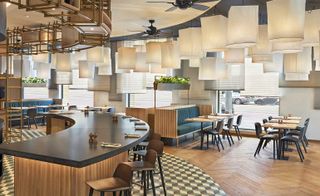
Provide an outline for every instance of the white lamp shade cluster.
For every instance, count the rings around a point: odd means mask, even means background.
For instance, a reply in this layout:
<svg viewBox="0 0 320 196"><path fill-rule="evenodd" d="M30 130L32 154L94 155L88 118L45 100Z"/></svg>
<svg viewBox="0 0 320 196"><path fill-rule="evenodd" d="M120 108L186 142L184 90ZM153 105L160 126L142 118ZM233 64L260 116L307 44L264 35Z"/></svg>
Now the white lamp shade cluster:
<svg viewBox="0 0 320 196"><path fill-rule="evenodd" d="M229 11L228 25L227 36L228 43L227 47L230 48L243 48L255 45L258 32L258 11L259 7L257 6L232 6Z"/></svg>
<svg viewBox="0 0 320 196"><path fill-rule="evenodd" d="M35 63L37 64L36 68L37 76L44 79L49 79L50 77L50 71L51 67L49 63Z"/></svg>
<svg viewBox="0 0 320 196"><path fill-rule="evenodd" d="M80 50L82 51L77 52L79 51L72 53L71 54L71 68L74 69L78 69L79 67L78 68L79 64L79 61L83 61L87 60L87 51L85 50Z"/></svg>
<svg viewBox="0 0 320 196"><path fill-rule="evenodd" d="M241 48L228 48L224 53L224 59L225 63L230 64L244 64L245 58L245 49Z"/></svg>
<svg viewBox="0 0 320 196"><path fill-rule="evenodd" d="M87 61L99 63L97 62L103 62L104 60L104 47L97 46L99 47L94 47L87 50Z"/></svg>
<svg viewBox="0 0 320 196"><path fill-rule="evenodd" d="M272 53L271 55L272 47L272 43L269 41L268 36L268 26L266 25L259 25L259 32L257 37L257 41L256 45L250 48L249 49L249 55L252 59L252 62L255 63L259 63L272 62Z"/></svg>
<svg viewBox="0 0 320 196"><path fill-rule="evenodd" d="M79 78L92 78L94 77L95 65L94 63L87 61L80 61L78 62L79 66Z"/></svg>
<svg viewBox="0 0 320 196"><path fill-rule="evenodd" d="M146 44L146 63L153 65L161 65L162 61L161 50L161 42L156 42L152 41L147 43Z"/></svg>
<svg viewBox="0 0 320 196"><path fill-rule="evenodd" d="M305 20L304 35L303 46L309 47L312 46L319 46L319 39L320 21L320 9L316 9L318 10L314 10L305 12Z"/></svg>
<svg viewBox="0 0 320 196"><path fill-rule="evenodd" d="M144 73L137 73L131 72L133 73L127 73L117 74L117 93L121 93L119 94L126 93L133 93L137 94L141 93L145 93L147 92L146 87L146 74Z"/></svg>
<svg viewBox="0 0 320 196"><path fill-rule="evenodd" d="M95 67L94 70L94 74L93 78L89 78L88 81L88 91L104 91L108 92L110 91L111 81L111 76L102 75L98 75L98 67Z"/></svg>
<svg viewBox="0 0 320 196"><path fill-rule="evenodd" d="M136 49L132 47L120 47L118 50L118 68L121 69L134 69L136 64Z"/></svg>
<svg viewBox="0 0 320 196"><path fill-rule="evenodd" d="M195 27L190 27L192 28L180 29L179 31L179 35L178 42L179 40L180 57L183 59L187 59L202 58L204 55L204 53L202 49L202 40L201 36L202 32L201 33L201 28Z"/></svg>
<svg viewBox="0 0 320 196"><path fill-rule="evenodd" d="M146 52L137 52L136 54L137 58L136 65L134 69L135 72L149 72L150 70L149 71L149 66L146 62Z"/></svg>
<svg viewBox="0 0 320 196"><path fill-rule="evenodd" d="M206 57L201 59L201 64L199 68L199 80L219 80L226 79L227 77L227 67L224 63L223 59L218 57Z"/></svg>
<svg viewBox="0 0 320 196"><path fill-rule="evenodd" d="M179 46L177 42L178 41L168 41L161 44L161 67L164 68L180 69L181 65L180 64L180 57Z"/></svg>
<svg viewBox="0 0 320 196"><path fill-rule="evenodd" d="M70 72L72 71L71 64L71 54L69 53L57 53L56 56L56 68L57 72Z"/></svg>
<svg viewBox="0 0 320 196"><path fill-rule="evenodd" d="M98 75L112 75L112 70L111 53L111 49L109 48L104 48L104 58L103 62L100 62L96 63L96 64L98 68Z"/></svg>

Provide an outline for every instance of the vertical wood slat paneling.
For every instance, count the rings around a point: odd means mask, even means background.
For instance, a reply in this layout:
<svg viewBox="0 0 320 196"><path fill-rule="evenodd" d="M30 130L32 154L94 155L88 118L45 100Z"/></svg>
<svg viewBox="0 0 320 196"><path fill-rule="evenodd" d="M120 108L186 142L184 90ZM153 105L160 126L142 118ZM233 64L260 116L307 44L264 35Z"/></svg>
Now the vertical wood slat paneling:
<svg viewBox="0 0 320 196"><path fill-rule="evenodd" d="M147 108L126 108L126 115L134 117L142 120L146 122L148 122L148 117L149 109Z"/></svg>
<svg viewBox="0 0 320 196"><path fill-rule="evenodd" d="M199 108L200 115L207 115L212 114L213 109L212 105L197 105Z"/></svg>
<svg viewBox="0 0 320 196"><path fill-rule="evenodd" d="M155 116L155 133L157 133L161 134L162 137L169 138L177 138L177 114L176 110L158 109L156 109Z"/></svg>
<svg viewBox="0 0 320 196"><path fill-rule="evenodd" d="M88 195L89 189L85 182L87 181L110 177L119 163L126 161L128 157L127 152L124 152L113 157L91 165L81 168L77 168L51 163L40 161L17 157L15 157L15 173L14 177L15 187L15 196L58 196L84 196ZM98 196L98 193L94 194Z"/></svg>

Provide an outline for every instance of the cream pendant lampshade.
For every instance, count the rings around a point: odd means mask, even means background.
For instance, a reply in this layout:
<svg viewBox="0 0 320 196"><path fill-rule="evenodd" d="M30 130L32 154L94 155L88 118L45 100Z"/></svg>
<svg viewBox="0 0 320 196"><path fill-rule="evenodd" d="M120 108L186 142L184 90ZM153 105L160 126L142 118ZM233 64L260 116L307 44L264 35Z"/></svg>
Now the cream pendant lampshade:
<svg viewBox="0 0 320 196"><path fill-rule="evenodd" d="M87 50L87 61L96 62L103 62L104 58L104 47L100 46L96 47L94 47Z"/></svg>
<svg viewBox="0 0 320 196"><path fill-rule="evenodd" d="M256 40L258 33L258 11L259 7L257 6L232 6L229 11L228 26L227 37L228 43L227 47L230 48L243 48L252 46L256 44Z"/></svg>
<svg viewBox="0 0 320 196"><path fill-rule="evenodd" d="M37 67L36 71L37 73L37 77L45 79L49 79L50 77L50 71L51 67L49 63L37 63Z"/></svg>
<svg viewBox="0 0 320 196"><path fill-rule="evenodd" d="M109 92L110 90L111 80L111 76L99 75L98 74L98 67L96 67L94 72L94 76L95 77L88 79L88 91L102 91Z"/></svg>
<svg viewBox="0 0 320 196"><path fill-rule="evenodd" d="M239 48L230 48L224 52L224 62L227 64L244 64L245 60L245 49Z"/></svg>
<svg viewBox="0 0 320 196"><path fill-rule="evenodd" d="M136 50L135 48L127 47L120 47L118 50L118 68L121 69L134 69L136 64Z"/></svg>
<svg viewBox="0 0 320 196"><path fill-rule="evenodd" d="M32 61L27 58L20 59L20 57L16 59L13 59L13 70L14 76L19 77L27 77L31 76L31 65ZM22 71L21 68L21 62L22 64Z"/></svg>
<svg viewBox="0 0 320 196"><path fill-rule="evenodd" d="M148 42L146 45L146 60L147 64L156 65L160 64L161 66L161 42L155 42L151 41L153 42Z"/></svg>
<svg viewBox="0 0 320 196"><path fill-rule="evenodd" d="M319 46L317 46L313 47L313 49L314 55L313 60L318 61L320 60L320 52L319 48L320 48Z"/></svg>
<svg viewBox="0 0 320 196"><path fill-rule="evenodd" d="M309 75L309 74L312 69L311 49L310 47L308 48L304 48L302 52L293 54L284 54L284 72L286 76L286 80L304 80L307 78L304 76Z"/></svg>
<svg viewBox="0 0 320 196"><path fill-rule="evenodd" d="M63 85L71 85L72 83L72 74L71 70L70 72L57 71L56 74L56 84Z"/></svg>
<svg viewBox="0 0 320 196"><path fill-rule="evenodd" d="M267 62L263 63L264 74L265 73L269 73L271 72L276 73L274 72L278 73L282 73L283 71L283 54L279 54L275 53L276 54L272 54L272 62Z"/></svg>
<svg viewBox="0 0 320 196"><path fill-rule="evenodd" d="M136 52L144 52L145 54L146 50L146 45L133 45L134 48L136 48Z"/></svg>
<svg viewBox="0 0 320 196"><path fill-rule="evenodd" d="M269 39L274 42L295 42L302 41L304 38L305 11L306 0L273 0L267 2L268 27L268 31Z"/></svg>
<svg viewBox="0 0 320 196"><path fill-rule="evenodd" d="M146 74L144 73L136 73L132 72L134 73L127 73L117 74L117 93L121 94L125 93L138 94L145 93L147 92L146 87Z"/></svg>
<svg viewBox="0 0 320 196"><path fill-rule="evenodd" d="M146 53L144 52L138 52L136 53L137 57L136 65L134 71L135 72L148 72L150 71L149 68L150 67L149 64L146 63Z"/></svg>
<svg viewBox="0 0 320 196"><path fill-rule="evenodd" d="M82 61L87 60L87 52L86 50L82 50L82 51L71 53L71 68L74 69L78 69L79 67L79 61Z"/></svg>
<svg viewBox="0 0 320 196"><path fill-rule="evenodd" d="M150 67L150 71L151 73L160 74L166 74L168 73L168 69L164 68L163 69L159 63L158 65L154 64L156 65L151 65Z"/></svg>
<svg viewBox="0 0 320 196"><path fill-rule="evenodd" d="M112 75L112 71L111 54L111 49L109 48L104 48L104 59L103 63L96 63L96 64L98 68L98 75Z"/></svg>
<svg viewBox="0 0 320 196"><path fill-rule="evenodd" d="M302 44L299 40L298 42L273 42L272 45L272 53L284 53L282 54L291 53L297 53L302 51L303 47L302 48Z"/></svg>
<svg viewBox="0 0 320 196"><path fill-rule="evenodd" d="M161 44L161 67L163 68L180 69L181 67L180 56L179 47L177 41L168 41Z"/></svg>
<svg viewBox="0 0 320 196"><path fill-rule="evenodd" d="M79 61L79 78L92 78L94 77L95 65L94 63L86 61Z"/></svg>
<svg viewBox="0 0 320 196"><path fill-rule="evenodd" d="M272 48L272 44L268 39L268 26L266 25L259 25L259 31L256 45L250 48L249 47L248 54L252 59L252 62L255 63L259 63L272 62L272 53L271 55Z"/></svg>
<svg viewBox="0 0 320 196"><path fill-rule="evenodd" d="M304 34L304 38L303 43L302 41L303 46L318 46L319 44L319 39L320 21L320 9L316 9L318 10L313 10L305 12L305 21Z"/></svg>
<svg viewBox="0 0 320 196"><path fill-rule="evenodd" d="M179 37L178 42L179 40L179 46L181 59L188 59L197 58L201 58L205 55L204 54L202 47L201 28L195 27L191 27L193 28L180 29L179 32Z"/></svg>
<svg viewBox="0 0 320 196"><path fill-rule="evenodd" d="M57 72L71 72L72 68L71 67L71 54L69 53L57 53L56 56L56 68Z"/></svg>
<svg viewBox="0 0 320 196"><path fill-rule="evenodd" d="M201 64L199 68L199 80L217 80L226 79L227 77L227 66L224 64L223 59L215 57L206 57L201 59Z"/></svg>
<svg viewBox="0 0 320 196"><path fill-rule="evenodd" d="M201 61L201 59L200 58L196 58L194 59L189 59L189 67L200 67Z"/></svg>
<svg viewBox="0 0 320 196"><path fill-rule="evenodd" d="M228 22L227 18L221 15L217 15L215 16L205 17L201 17L201 24L202 46L204 51L207 52L212 52L221 51L225 50L225 48L227 44L227 22Z"/></svg>
<svg viewBox="0 0 320 196"><path fill-rule="evenodd" d="M32 55L32 61L38 63L48 63L49 61L49 55L48 53L44 53L42 54Z"/></svg>
<svg viewBox="0 0 320 196"><path fill-rule="evenodd" d="M6 6L4 2L0 2L0 42L6 39L7 22Z"/></svg>
<svg viewBox="0 0 320 196"><path fill-rule="evenodd" d="M120 69L119 66L119 56L117 51L115 54L115 73L128 73L132 70L128 69Z"/></svg>

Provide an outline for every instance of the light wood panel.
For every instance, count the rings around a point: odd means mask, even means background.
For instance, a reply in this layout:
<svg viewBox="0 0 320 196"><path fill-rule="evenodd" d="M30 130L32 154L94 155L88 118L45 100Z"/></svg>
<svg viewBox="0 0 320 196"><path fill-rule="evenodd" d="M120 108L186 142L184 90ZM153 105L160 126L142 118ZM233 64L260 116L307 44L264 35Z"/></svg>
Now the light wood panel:
<svg viewBox="0 0 320 196"><path fill-rule="evenodd" d="M200 115L207 115L212 114L213 109L212 106L213 105L197 105L199 108Z"/></svg>
<svg viewBox="0 0 320 196"><path fill-rule="evenodd" d="M126 115L135 117L136 118L140 119L146 122L148 122L148 118L149 110L148 108L126 108Z"/></svg>
<svg viewBox="0 0 320 196"><path fill-rule="evenodd" d="M155 114L155 128L154 132L157 133L159 133L162 137L169 138L177 138L177 112L176 110L160 109L156 109Z"/></svg>
<svg viewBox="0 0 320 196"><path fill-rule="evenodd" d="M110 177L119 163L126 161L128 157L127 152L125 152L100 162L81 168L77 168L50 163L34 160L23 158L15 157L15 176L14 180L15 184L15 195L18 196L78 196L84 196L88 195L89 189L85 182L87 181ZM98 193L94 194L98 196Z"/></svg>

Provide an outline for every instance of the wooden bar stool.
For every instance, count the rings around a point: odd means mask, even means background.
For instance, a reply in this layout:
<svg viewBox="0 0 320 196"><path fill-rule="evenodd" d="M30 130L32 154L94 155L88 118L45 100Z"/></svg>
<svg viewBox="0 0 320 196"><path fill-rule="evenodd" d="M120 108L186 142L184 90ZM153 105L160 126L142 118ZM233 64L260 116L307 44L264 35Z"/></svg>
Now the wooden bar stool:
<svg viewBox="0 0 320 196"><path fill-rule="evenodd" d="M145 157L147 153L148 150L153 150L157 152L157 163L158 161L159 172L153 174L160 174L161 180L161 185L163 188L164 195L166 196L166 190L165 186L164 173L163 171L161 157L162 159L163 153L164 144L162 141L158 140L151 140L150 142L149 140L149 145L147 146L147 150L133 151L133 153L137 155L139 160L141 160L141 157ZM154 187L157 188L159 187Z"/></svg>
<svg viewBox="0 0 320 196"><path fill-rule="evenodd" d="M160 142L161 138L161 135L156 133L154 133L149 136L149 140L148 141L144 141L140 143L133 149L134 151L145 150L149 144L149 141L154 140L159 140ZM137 160L137 156L135 153L134 156L133 160L135 161Z"/></svg>
<svg viewBox="0 0 320 196"><path fill-rule="evenodd" d="M122 163L120 163L117 167L113 175L113 177L97 180L92 181L88 181L87 184L90 187L89 196L93 196L93 192L96 191L100 192L100 196L104 196L105 191L106 192L112 192L114 196L119 191L121 195L123 192L125 196L130 196L131 194L132 180L133 174L132 169L129 165Z"/></svg>
<svg viewBox="0 0 320 196"><path fill-rule="evenodd" d="M126 162L124 163L128 165L133 168L132 169L133 172L141 172L142 174L142 178L140 186L143 186L144 190L144 195L147 195L147 190L149 183L149 179L150 177L152 187L153 195L156 195L153 175L155 171L156 167L155 168L155 163L157 159L157 153L155 150L149 149L146 154L143 160L143 161Z"/></svg>

